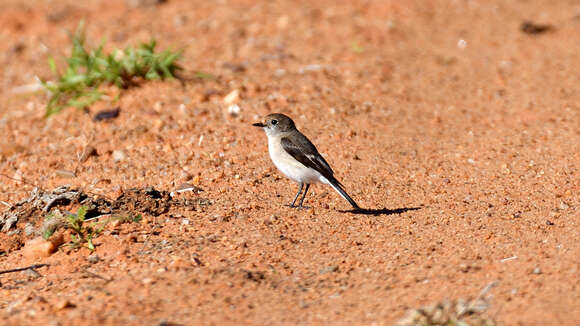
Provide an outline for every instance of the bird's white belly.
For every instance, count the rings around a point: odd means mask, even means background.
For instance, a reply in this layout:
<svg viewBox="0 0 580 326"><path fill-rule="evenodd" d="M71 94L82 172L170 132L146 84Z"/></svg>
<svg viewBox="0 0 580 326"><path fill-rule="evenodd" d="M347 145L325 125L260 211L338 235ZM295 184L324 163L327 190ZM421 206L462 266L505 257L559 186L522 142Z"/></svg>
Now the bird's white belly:
<svg viewBox="0 0 580 326"><path fill-rule="evenodd" d="M307 167L295 159L282 148L279 141L272 140L274 141L269 141L269 154L275 166L286 176L296 182L310 184L320 182L322 175L314 169Z"/></svg>

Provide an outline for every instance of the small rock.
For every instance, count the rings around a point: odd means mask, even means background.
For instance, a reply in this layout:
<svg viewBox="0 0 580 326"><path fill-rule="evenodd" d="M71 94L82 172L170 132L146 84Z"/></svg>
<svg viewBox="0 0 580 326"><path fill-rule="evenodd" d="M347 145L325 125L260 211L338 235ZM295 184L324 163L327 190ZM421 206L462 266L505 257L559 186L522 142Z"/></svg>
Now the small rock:
<svg viewBox="0 0 580 326"><path fill-rule="evenodd" d="M84 150L80 158L80 162L83 163L87 161L88 159L89 158L93 156L98 156L98 153L95 147L88 145Z"/></svg>
<svg viewBox="0 0 580 326"><path fill-rule="evenodd" d="M96 264L97 263L101 260L99 256L95 254L91 255L87 257L87 261L92 264Z"/></svg>
<svg viewBox="0 0 580 326"><path fill-rule="evenodd" d="M232 104L238 101L239 97L239 92L237 89L232 91L224 97L223 101L227 104Z"/></svg>
<svg viewBox="0 0 580 326"><path fill-rule="evenodd" d="M441 56L437 56L437 63L444 66L448 66L453 64L456 63L457 59L455 56L447 55L439 55Z"/></svg>
<svg viewBox="0 0 580 326"><path fill-rule="evenodd" d="M326 267L320 270L319 273L321 274L325 274L330 273L337 272L339 268L338 267L337 265L332 265L327 267Z"/></svg>
<svg viewBox="0 0 580 326"><path fill-rule="evenodd" d="M284 77L282 76L286 75L286 70L284 69L279 68L274 71L274 76L277 77Z"/></svg>
<svg viewBox="0 0 580 326"><path fill-rule="evenodd" d="M35 279L41 277L41 274L34 270L35 269L30 268L23 271L23 273L27 276L32 279Z"/></svg>
<svg viewBox="0 0 580 326"><path fill-rule="evenodd" d="M118 117L120 112L120 107L118 107L108 110L104 110L99 112L94 116L93 120L95 121L110 120Z"/></svg>
<svg viewBox="0 0 580 326"><path fill-rule="evenodd" d="M561 202L559 206L559 207L561 210L565 210L569 208L569 205L564 202Z"/></svg>
<svg viewBox="0 0 580 326"><path fill-rule="evenodd" d="M555 225L555 223L551 222L553 221L547 220L546 221L546 225L551 226Z"/></svg>
<svg viewBox="0 0 580 326"><path fill-rule="evenodd" d="M281 16L277 19L276 24L279 29L286 29L289 23L289 17L284 15L285 16Z"/></svg>
<svg viewBox="0 0 580 326"><path fill-rule="evenodd" d="M56 251L57 247L50 241L45 241L42 237L38 237L29 241L25 243L23 250L23 256L30 258L48 257L49 256Z"/></svg>
<svg viewBox="0 0 580 326"><path fill-rule="evenodd" d="M323 66L319 64L311 64L300 68L298 71L301 75L302 74L309 72L317 72L322 70L323 68Z"/></svg>
<svg viewBox="0 0 580 326"><path fill-rule="evenodd" d="M227 110L229 115L233 117L235 117L239 116L241 110L239 106L237 104L233 104L229 106L228 106Z"/></svg>
<svg viewBox="0 0 580 326"><path fill-rule="evenodd" d="M114 219L116 220L111 221L108 225L110 228L114 230L115 229L121 225L122 223L123 222L119 219Z"/></svg>
<svg viewBox="0 0 580 326"><path fill-rule="evenodd" d="M538 275L542 273L541 269L539 268L541 267L535 267L533 271L533 275L534 274Z"/></svg>
<svg viewBox="0 0 580 326"><path fill-rule="evenodd" d="M553 29L553 26L546 24L541 24L535 23L527 20L522 22L520 26L520 31L521 31L526 34L532 34L530 35L541 34L547 32Z"/></svg>
<svg viewBox="0 0 580 326"><path fill-rule="evenodd" d="M549 214L550 217L553 218L557 219L562 215L559 212L555 211L551 211Z"/></svg>
<svg viewBox="0 0 580 326"><path fill-rule="evenodd" d="M160 119L156 119L152 121L152 132L153 130L156 134L157 133L161 132L165 125L166 124L164 120Z"/></svg>
<svg viewBox="0 0 580 326"><path fill-rule="evenodd" d="M66 178L76 178L76 174L72 171L60 169L59 170L55 170L55 175L59 177Z"/></svg>
<svg viewBox="0 0 580 326"><path fill-rule="evenodd" d="M246 66L242 64L225 63L224 62L223 67L230 70L234 72L245 72L246 70Z"/></svg>
<svg viewBox="0 0 580 326"><path fill-rule="evenodd" d="M158 326L181 326L181 324L176 323L169 321L164 320L160 321L157 325Z"/></svg>
<svg viewBox="0 0 580 326"><path fill-rule="evenodd" d="M167 2L167 0L126 0L128 6L132 8L143 7L153 6L162 4Z"/></svg>
<svg viewBox="0 0 580 326"><path fill-rule="evenodd" d="M72 308L76 307L76 305L68 300L67 299L63 299L61 300L55 304L54 308L57 310L62 310L68 308Z"/></svg>
<svg viewBox="0 0 580 326"><path fill-rule="evenodd" d="M122 161L126 159L126 153L125 155L124 151L119 150L115 150L114 152L113 150L113 158L114 162L118 162Z"/></svg>

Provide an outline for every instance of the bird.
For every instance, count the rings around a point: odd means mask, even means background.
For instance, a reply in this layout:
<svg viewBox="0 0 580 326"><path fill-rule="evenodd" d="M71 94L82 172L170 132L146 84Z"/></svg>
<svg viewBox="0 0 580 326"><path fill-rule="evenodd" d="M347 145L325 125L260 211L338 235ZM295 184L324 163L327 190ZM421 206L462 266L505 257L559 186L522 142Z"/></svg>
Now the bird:
<svg viewBox="0 0 580 326"><path fill-rule="evenodd" d="M308 208L303 205L306 196L311 184L318 183L328 184L356 210L361 210L358 205L346 192L343 185L337 180L332 169L310 140L297 129L293 120L289 117L280 113L273 113L264 117L261 122L253 123L253 126L263 128L268 138L268 146L270 157L275 166L287 177L299 184L299 189L293 201L288 206L292 208ZM303 194L298 205L295 204L302 192Z"/></svg>

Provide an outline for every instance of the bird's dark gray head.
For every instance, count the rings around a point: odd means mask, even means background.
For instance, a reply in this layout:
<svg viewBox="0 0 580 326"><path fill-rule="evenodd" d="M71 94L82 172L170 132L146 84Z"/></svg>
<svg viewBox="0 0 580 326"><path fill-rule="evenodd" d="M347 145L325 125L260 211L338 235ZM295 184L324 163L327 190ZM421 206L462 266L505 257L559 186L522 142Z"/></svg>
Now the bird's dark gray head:
<svg viewBox="0 0 580 326"><path fill-rule="evenodd" d="M295 129L295 125L292 119L285 115L280 113L274 113L268 115L264 117L263 122L255 123L254 122L253 126L260 127L264 128L264 129L268 135L272 135L291 131Z"/></svg>

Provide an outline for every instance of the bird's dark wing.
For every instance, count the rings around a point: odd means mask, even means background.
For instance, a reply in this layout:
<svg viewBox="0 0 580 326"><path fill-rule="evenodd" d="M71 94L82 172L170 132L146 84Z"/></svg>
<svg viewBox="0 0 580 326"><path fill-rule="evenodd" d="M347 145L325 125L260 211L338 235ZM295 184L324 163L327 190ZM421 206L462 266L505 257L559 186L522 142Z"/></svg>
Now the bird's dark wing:
<svg viewBox="0 0 580 326"><path fill-rule="evenodd" d="M292 138L288 137L282 137L281 142L283 149L298 161L306 166L315 170L330 181L336 181L333 175L333 171L325 159L320 154L315 147L305 136L300 133L295 133Z"/></svg>

